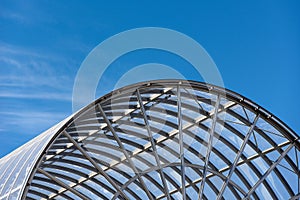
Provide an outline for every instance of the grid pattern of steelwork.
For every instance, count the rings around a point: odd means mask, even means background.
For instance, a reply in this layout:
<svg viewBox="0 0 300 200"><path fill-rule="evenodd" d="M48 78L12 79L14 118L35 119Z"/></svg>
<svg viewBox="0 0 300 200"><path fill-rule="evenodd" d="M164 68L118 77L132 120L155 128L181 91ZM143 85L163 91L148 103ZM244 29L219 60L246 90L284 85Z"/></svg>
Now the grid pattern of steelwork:
<svg viewBox="0 0 300 200"><path fill-rule="evenodd" d="M271 114L251 101L233 92L214 86L192 81L165 80L167 81L153 81L129 86L113 92L97 100L74 115L72 119L57 131L33 167L24 189L22 198L31 199L173 199L288 199L296 199L300 196L299 161L299 137L283 123Z"/></svg>

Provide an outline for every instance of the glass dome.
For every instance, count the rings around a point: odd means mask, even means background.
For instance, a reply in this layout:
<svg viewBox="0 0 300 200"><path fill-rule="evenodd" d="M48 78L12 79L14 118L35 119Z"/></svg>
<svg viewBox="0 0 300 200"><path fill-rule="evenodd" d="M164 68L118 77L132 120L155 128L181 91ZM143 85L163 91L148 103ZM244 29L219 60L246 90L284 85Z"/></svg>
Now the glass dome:
<svg viewBox="0 0 300 200"><path fill-rule="evenodd" d="M299 159L299 136L273 115L250 100L236 93L219 87L198 82L181 80L159 80L135 84L114 91L100 98L0 160L0 199L169 199L296 199L300 198Z"/></svg>

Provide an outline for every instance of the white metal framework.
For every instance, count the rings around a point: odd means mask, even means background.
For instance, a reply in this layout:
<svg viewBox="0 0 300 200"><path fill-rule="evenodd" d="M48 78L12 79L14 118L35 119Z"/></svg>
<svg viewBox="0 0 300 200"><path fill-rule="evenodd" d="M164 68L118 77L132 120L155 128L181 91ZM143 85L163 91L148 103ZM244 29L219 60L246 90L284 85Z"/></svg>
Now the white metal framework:
<svg viewBox="0 0 300 200"><path fill-rule="evenodd" d="M245 97L225 89L199 82L179 80L161 80L140 83L122 88L100 98L15 151L0 160L0 199L164 199L187 199L296 199L300 198L299 159L299 136L277 118Z"/></svg>

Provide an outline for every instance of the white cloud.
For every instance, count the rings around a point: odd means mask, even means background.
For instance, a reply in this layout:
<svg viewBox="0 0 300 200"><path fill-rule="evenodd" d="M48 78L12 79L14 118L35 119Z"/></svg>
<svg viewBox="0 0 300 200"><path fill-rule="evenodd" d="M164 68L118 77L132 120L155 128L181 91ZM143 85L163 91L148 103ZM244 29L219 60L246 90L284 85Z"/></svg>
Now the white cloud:
<svg viewBox="0 0 300 200"><path fill-rule="evenodd" d="M13 129L17 130L20 134L37 134L50 127L65 118L68 115L65 113L47 112L27 111L17 112L13 112L9 111L11 112L0 112L0 114L2 119L0 123L0 124L3 128L0 129L1 132L12 131L13 131Z"/></svg>
<svg viewBox="0 0 300 200"><path fill-rule="evenodd" d="M26 16L16 12L10 10L6 10L2 9L1 16L2 18L6 19L11 20L22 23L28 23L29 21L29 20Z"/></svg>
<svg viewBox="0 0 300 200"><path fill-rule="evenodd" d="M14 112L2 111L4 112L0 112L1 115L11 116L21 118L47 118L49 119L65 117L65 114L63 113L58 113L46 112L30 111Z"/></svg>
<svg viewBox="0 0 300 200"><path fill-rule="evenodd" d="M36 93L30 95L33 98L40 98L40 96L46 96L45 98L59 99L59 96L62 96L64 100L66 95L72 96L71 93L73 81L68 74L68 66L66 66L68 62L59 56L43 54L44 53L37 53L31 50L27 50L21 47L0 43L0 79L0 95L6 97L29 98L29 95L22 94L14 94L14 90L9 87L20 88L24 90L34 91ZM55 90L55 94L46 95L43 93L39 94L38 92L45 89ZM69 93L63 95L57 95L56 93ZM63 62L64 66L60 68L62 64Z"/></svg>
<svg viewBox="0 0 300 200"><path fill-rule="evenodd" d="M9 98L26 99L43 99L54 100L67 101L71 101L72 99L72 98L71 94L59 93L38 93L34 94L22 93L5 92L1 93L0 91L0 97L5 98Z"/></svg>
<svg viewBox="0 0 300 200"><path fill-rule="evenodd" d="M19 46L8 44L9 43L0 42L0 51L2 55L6 55L21 56L28 56L38 58L48 59L52 58L53 59L54 57L50 55L46 55L41 53L39 53L31 49L26 48ZM56 55L55 57L57 57Z"/></svg>
<svg viewBox="0 0 300 200"><path fill-rule="evenodd" d="M1 56L0 58L0 62L3 62L9 65L14 66L20 69L22 66L22 64L16 60L8 57L5 57Z"/></svg>
<svg viewBox="0 0 300 200"><path fill-rule="evenodd" d="M33 50L0 42L0 99L3 103L0 112L0 119L1 134L5 132L23 134L37 134L45 130L66 117L69 113L62 113L60 104L65 105L70 104L71 111L72 89L73 81L67 70L71 66L66 66L69 62L62 57ZM37 104L33 104L33 100L49 100ZM52 103L54 100L60 103ZM46 108L52 110L43 111Z"/></svg>

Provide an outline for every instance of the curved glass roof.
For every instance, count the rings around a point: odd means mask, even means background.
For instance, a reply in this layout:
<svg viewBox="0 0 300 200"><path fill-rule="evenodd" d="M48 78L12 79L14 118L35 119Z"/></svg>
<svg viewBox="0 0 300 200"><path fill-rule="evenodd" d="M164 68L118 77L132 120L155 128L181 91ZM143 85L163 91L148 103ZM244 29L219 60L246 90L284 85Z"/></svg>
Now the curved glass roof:
<svg viewBox="0 0 300 200"><path fill-rule="evenodd" d="M11 153L0 159L0 200L5 199L19 199L29 177L33 168L41 155L43 151L49 142L55 135L59 130L72 116L71 116L57 124L38 136L17 149Z"/></svg>
<svg viewBox="0 0 300 200"><path fill-rule="evenodd" d="M299 136L277 118L245 97L228 90L204 83L180 80L161 80L141 83L124 87L102 97L5 157L0 160L0 199L150 199L290 199L300 198L299 159Z"/></svg>

